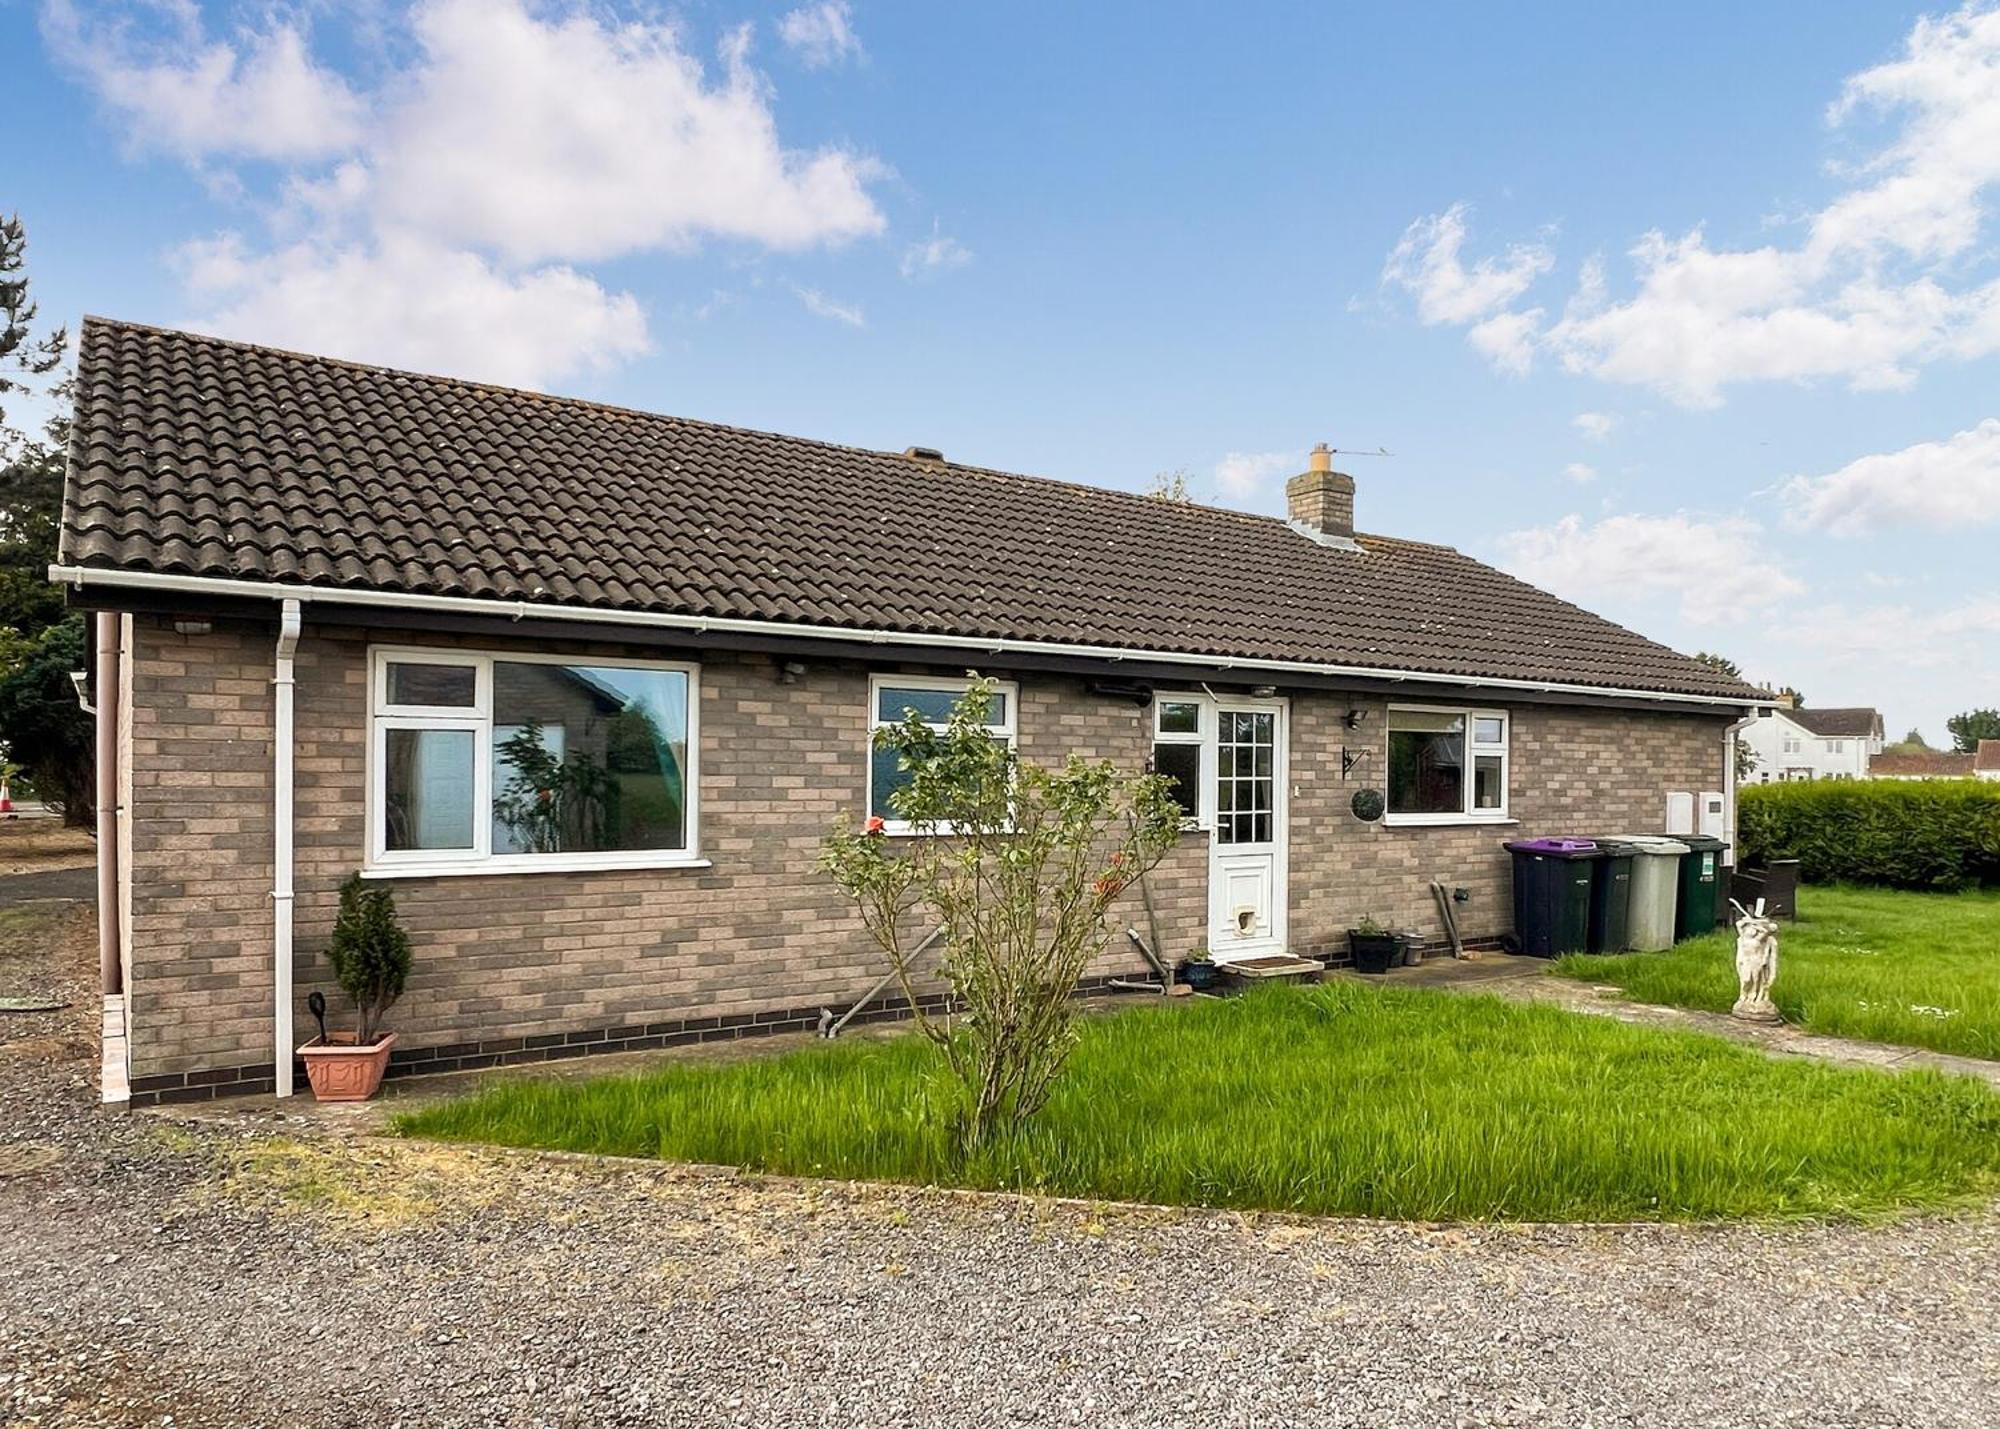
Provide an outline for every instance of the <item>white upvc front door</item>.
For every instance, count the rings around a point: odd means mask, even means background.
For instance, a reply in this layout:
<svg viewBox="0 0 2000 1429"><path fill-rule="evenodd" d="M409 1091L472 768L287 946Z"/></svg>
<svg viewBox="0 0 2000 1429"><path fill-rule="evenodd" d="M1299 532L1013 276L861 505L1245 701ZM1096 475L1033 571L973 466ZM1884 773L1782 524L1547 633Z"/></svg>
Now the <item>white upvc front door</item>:
<svg viewBox="0 0 2000 1429"><path fill-rule="evenodd" d="M1221 697L1214 702L1209 768L1213 782L1209 806L1215 823L1211 840L1209 946L1217 962L1272 955L1286 951L1287 813L1287 710L1284 700Z"/></svg>

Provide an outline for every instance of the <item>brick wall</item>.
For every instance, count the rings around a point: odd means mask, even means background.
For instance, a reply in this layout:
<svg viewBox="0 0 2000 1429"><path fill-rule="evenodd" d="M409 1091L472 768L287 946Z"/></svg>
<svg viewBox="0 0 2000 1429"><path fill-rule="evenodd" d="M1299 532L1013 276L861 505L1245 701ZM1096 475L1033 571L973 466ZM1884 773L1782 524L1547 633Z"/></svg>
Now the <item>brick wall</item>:
<svg viewBox="0 0 2000 1429"><path fill-rule="evenodd" d="M701 662L700 842L713 868L399 878L390 885L419 953L410 988L392 1017L404 1049L491 1043L699 1017L741 1018L852 1001L883 969L849 905L815 868L820 836L838 818L860 818L865 795L869 671L857 665L812 662L795 684L782 684L770 657L711 654ZM143 615L133 625L132 1016L136 1083L268 1063L271 994L271 628L225 625L193 637ZM1517 830L1396 830L1360 825L1346 810L1352 789L1381 782L1382 707L1372 703L1358 732L1341 727L1348 699L1314 694L1293 701L1291 932L1296 948L1335 947L1358 916L1432 930L1428 878L1473 889L1462 923L1468 936L1505 930L1507 870L1500 837L1615 824L1657 829L1664 791L1718 786L1720 720L1522 708L1516 711L1512 781ZM299 1005L315 986L344 1008L323 956L341 880L363 860L368 634L309 624L297 654L297 975ZM1093 698L1076 678L1021 676L1022 753L1049 762L1072 750L1136 765L1150 751L1150 717L1131 703ZM1150 881L1164 950L1177 956L1206 940L1206 835L1188 834ZM1094 973L1139 972L1122 927L1149 925L1136 896L1127 896L1113 945ZM1340 778L1341 743L1379 747L1348 781ZM505 645L398 636L393 643Z"/></svg>

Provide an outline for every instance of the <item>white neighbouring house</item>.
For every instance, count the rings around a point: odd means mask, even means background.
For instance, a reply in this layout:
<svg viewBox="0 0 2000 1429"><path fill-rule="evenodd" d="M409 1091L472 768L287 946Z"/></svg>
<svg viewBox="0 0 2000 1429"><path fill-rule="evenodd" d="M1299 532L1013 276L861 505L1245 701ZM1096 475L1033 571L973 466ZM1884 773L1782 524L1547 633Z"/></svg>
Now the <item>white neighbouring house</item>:
<svg viewBox="0 0 2000 1429"><path fill-rule="evenodd" d="M1745 782L1769 783L1819 779L1864 779L1870 777L1872 758L1883 750L1884 730L1881 714L1873 708L1777 708L1759 717L1742 730L1740 737L1756 759Z"/></svg>

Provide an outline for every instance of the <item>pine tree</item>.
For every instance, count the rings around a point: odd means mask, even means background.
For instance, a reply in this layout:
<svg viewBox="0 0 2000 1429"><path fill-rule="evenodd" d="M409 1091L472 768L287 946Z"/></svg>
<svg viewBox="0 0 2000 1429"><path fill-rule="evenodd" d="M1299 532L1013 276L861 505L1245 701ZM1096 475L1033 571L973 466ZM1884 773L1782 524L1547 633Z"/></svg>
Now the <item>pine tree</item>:
<svg viewBox="0 0 2000 1429"><path fill-rule="evenodd" d="M357 872L343 884L333 935L327 952L338 982L358 1011L357 1045L368 1046L379 1040L381 1020L405 989L412 962L412 948L406 931L401 927L389 889L365 883Z"/></svg>

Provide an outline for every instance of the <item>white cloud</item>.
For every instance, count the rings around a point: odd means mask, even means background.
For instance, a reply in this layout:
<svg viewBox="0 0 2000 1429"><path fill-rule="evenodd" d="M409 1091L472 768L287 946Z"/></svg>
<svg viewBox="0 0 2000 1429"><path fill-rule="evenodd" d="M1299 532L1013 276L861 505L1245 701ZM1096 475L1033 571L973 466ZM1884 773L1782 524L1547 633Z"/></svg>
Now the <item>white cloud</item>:
<svg viewBox="0 0 2000 1429"><path fill-rule="evenodd" d="M285 11L229 41L208 41L198 11L184 0L154 0L116 20L81 19L69 0L50 0L43 14L48 43L132 126L135 142L176 154L214 188L234 186L269 218L265 239L239 235L187 245L180 259L196 327L314 350L538 386L568 373L619 363L649 348L641 306L572 265L723 241L783 252L836 245L886 228L868 186L888 171L874 159L835 146L800 150L780 138L769 82L749 65L750 26L729 30L710 64L690 52L675 25L653 18L619 19L603 9L512 0L422 0L390 23L407 28L374 48L385 64L372 88L362 94L312 57L306 33ZM215 165L244 157L286 161L282 175L246 178ZM859 310L822 299L814 310L859 325Z"/></svg>
<svg viewBox="0 0 2000 1429"><path fill-rule="evenodd" d="M639 356L649 349L644 314L631 294L613 294L568 267L552 266L514 274L473 254L407 238L347 246L302 242L268 252L251 252L232 234L185 245L176 256L191 295L205 307L188 327L335 356L540 389L560 377Z"/></svg>
<svg viewBox="0 0 2000 1429"><path fill-rule="evenodd" d="M886 224L865 186L884 171L873 159L830 147L804 152L783 146L764 82L750 69L741 32L724 45L721 76L713 79L667 24L611 23L585 11L544 19L513 0L432 0L413 14L420 59L397 84L404 97L387 113L373 157L379 208L387 220L451 241L490 247L514 262L599 259L637 251L683 248L708 235L790 251L875 234Z"/></svg>
<svg viewBox="0 0 2000 1429"><path fill-rule="evenodd" d="M2000 350L2000 279L1978 276L1992 255L1981 247L1986 194L2000 179L2000 8L1966 9L1916 22L1899 58L1850 76L1827 118L1843 126L1864 110L1893 117L1899 127L1874 153L1837 171L1842 187L1807 219L1797 241L1739 248L1712 246L1699 223L1676 236L1655 229L1629 249L1638 285L1627 298L1613 298L1600 261L1585 262L1573 297L1558 321L1544 328L1540 310L1513 307L1553 261L1544 247L1521 248L1465 266L1465 205L1412 224L1390 256L1383 278L1416 292L1421 321L1465 326L1474 344L1505 372L1525 371L1538 351L1548 351L1571 373L1657 390L1686 407L1715 406L1729 387L1747 382L1837 380L1859 390L1908 387L1928 362L1977 358Z"/></svg>
<svg viewBox="0 0 2000 1429"><path fill-rule="evenodd" d="M1535 308L1522 312L1502 312L1475 324L1468 330L1467 341L1474 349L1489 359L1498 370L1513 376L1525 376L1532 368L1539 328L1543 315L1542 309Z"/></svg>
<svg viewBox="0 0 2000 1429"><path fill-rule="evenodd" d="M1941 530L1961 530L2000 522L2000 419L1988 419L1948 439L1914 444L1898 451L1864 456L1831 473L1817 477L1795 476L1781 488L1794 524L1846 536L1871 533L1890 526L1913 526Z"/></svg>
<svg viewBox="0 0 2000 1429"><path fill-rule="evenodd" d="M1419 319L1426 325L1475 323L1511 303L1554 264L1554 254L1543 245L1515 245L1501 258L1483 258L1468 269L1459 256L1466 236L1467 205L1459 202L1443 213L1414 220L1389 255L1380 282L1406 289L1416 298Z"/></svg>
<svg viewBox="0 0 2000 1429"><path fill-rule="evenodd" d="M1599 474L1596 468L1588 464L1580 462L1573 462L1564 466L1562 474L1568 479L1579 484L1587 484L1596 480Z"/></svg>
<svg viewBox="0 0 2000 1429"><path fill-rule="evenodd" d="M1524 580L1582 604L1632 608L1641 601L1677 599L1683 617L1694 623L1713 623L1803 592L1804 586L1785 571L1765 549L1758 524L1743 518L1702 519L1678 512L1669 516L1615 515L1590 523L1574 513L1549 526L1516 531L1501 538L1502 567Z"/></svg>
<svg viewBox="0 0 2000 1429"><path fill-rule="evenodd" d="M1596 411L1579 412L1571 421L1573 427L1588 440L1598 442L1605 441L1619 424L1620 419L1616 414Z"/></svg>
<svg viewBox="0 0 2000 1429"><path fill-rule="evenodd" d="M1903 605L1860 607L1829 605L1803 613L1792 634L1806 648L1817 649L1837 665L1862 663L1877 671L1883 663L1910 669L1946 669L1978 671L1983 686L2000 690L2000 660L1981 657L1987 640L2000 636L2000 594L1978 596L1938 610Z"/></svg>
<svg viewBox="0 0 2000 1429"><path fill-rule="evenodd" d="M800 7L786 14L777 22L780 40L809 68L826 68L863 55L862 46L852 27L852 12L845 0L826 0L822 3Z"/></svg>
<svg viewBox="0 0 2000 1429"><path fill-rule="evenodd" d="M841 303L829 297L816 288L796 286L792 289L805 308L814 315L858 328L865 327L865 314L858 305Z"/></svg>
<svg viewBox="0 0 2000 1429"><path fill-rule="evenodd" d="M973 256L970 250L956 240L942 234L935 223L930 238L907 246L900 263L900 272L906 280L915 281L964 266L970 262Z"/></svg>
<svg viewBox="0 0 2000 1429"><path fill-rule="evenodd" d="M338 75L312 62L304 33L295 24L273 21L267 30L245 32L236 43L205 38L198 13L188 10L171 13L170 35L137 38L128 26L80 16L68 0L50 0L41 14L44 37L59 60L82 76L99 97L124 119L128 141L136 148L164 151L192 161L208 156L269 160L313 159L339 154L360 141L365 106Z"/></svg>
<svg viewBox="0 0 2000 1429"><path fill-rule="evenodd" d="M1214 476L1221 491L1230 498L1244 500L1257 496L1274 477L1281 475L1290 475L1301 469L1296 452L1278 451L1257 453L1229 452L1215 465Z"/></svg>

